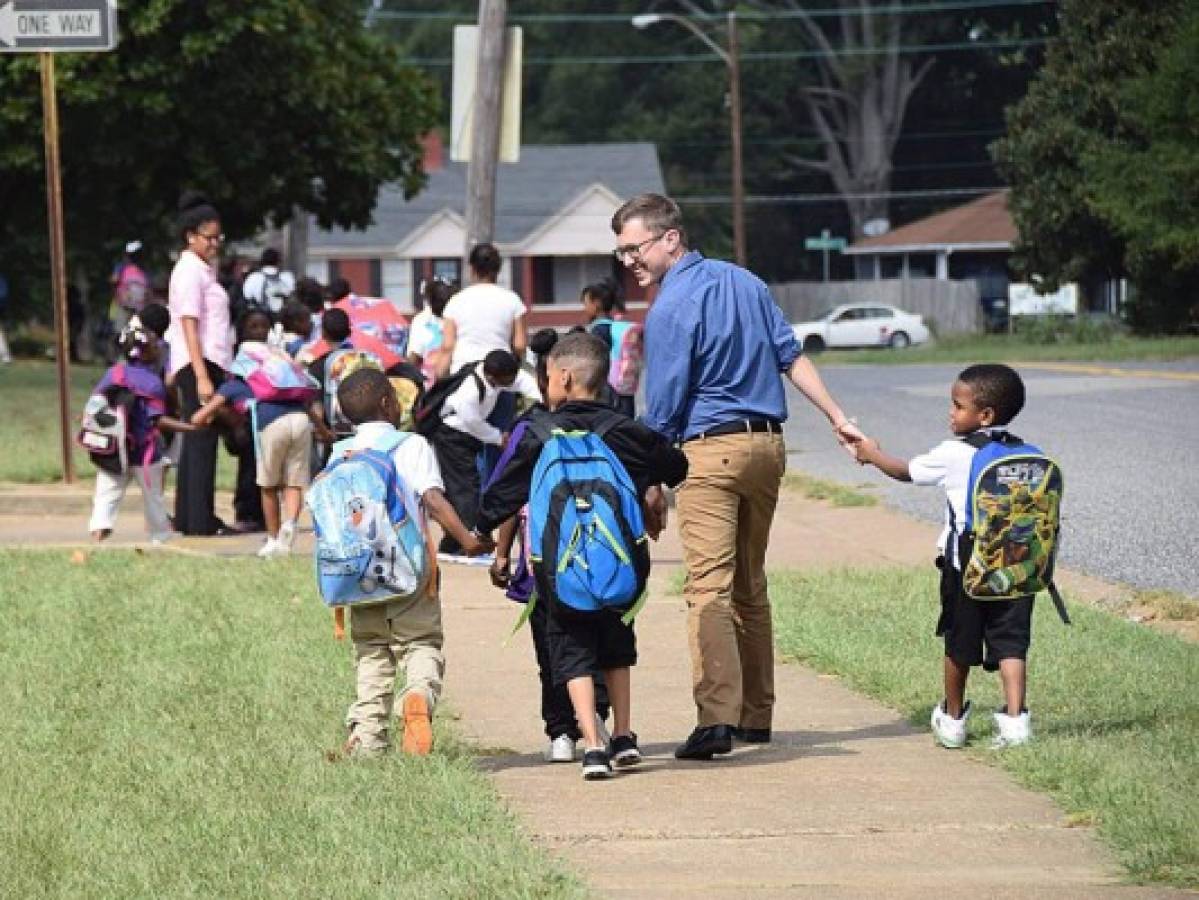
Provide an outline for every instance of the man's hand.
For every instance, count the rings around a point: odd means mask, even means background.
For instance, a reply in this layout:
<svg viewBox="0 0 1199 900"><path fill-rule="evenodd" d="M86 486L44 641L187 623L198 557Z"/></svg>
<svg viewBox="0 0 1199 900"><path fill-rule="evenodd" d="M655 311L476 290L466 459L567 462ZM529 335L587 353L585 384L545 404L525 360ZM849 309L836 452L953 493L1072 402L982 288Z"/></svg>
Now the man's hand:
<svg viewBox="0 0 1199 900"><path fill-rule="evenodd" d="M665 493L659 485L654 485L647 489L644 499L645 519L645 524L647 532L652 539L656 541L667 524L668 514L668 506Z"/></svg>
<svg viewBox="0 0 1199 900"><path fill-rule="evenodd" d="M489 575L492 583L496 588L506 589L510 581L510 559L497 556L489 568Z"/></svg>
<svg viewBox="0 0 1199 900"><path fill-rule="evenodd" d="M858 459L857 446L860 442L866 439L866 435L860 429L854 419L843 419L833 425L834 434L838 442L854 459Z"/></svg>

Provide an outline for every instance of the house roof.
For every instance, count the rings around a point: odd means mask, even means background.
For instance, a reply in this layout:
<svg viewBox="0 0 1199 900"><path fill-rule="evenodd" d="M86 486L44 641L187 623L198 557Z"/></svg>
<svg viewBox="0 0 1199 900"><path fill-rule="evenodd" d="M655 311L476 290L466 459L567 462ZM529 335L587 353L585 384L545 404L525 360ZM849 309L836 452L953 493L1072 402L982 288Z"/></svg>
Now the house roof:
<svg viewBox="0 0 1199 900"><path fill-rule="evenodd" d="M846 254L891 253L963 248L1005 250L1011 248L1017 237L1017 229L1008 208L1008 190L1002 190L981 197L971 202L910 223L881 236L857 241L846 250Z"/></svg>
<svg viewBox="0 0 1199 900"><path fill-rule="evenodd" d="M617 196L626 198L644 192L665 192L655 144L627 143L522 146L519 163L498 165L494 241L501 245L518 245L595 184L601 184ZM408 202L399 189L389 186L380 191L371 226L364 231L336 229L325 231L311 225L311 246L327 252L339 250L360 251L373 248L395 248L438 214L448 211L464 217L467 164L447 161L442 168L429 174L425 188ZM607 231L606 220L599 225Z"/></svg>

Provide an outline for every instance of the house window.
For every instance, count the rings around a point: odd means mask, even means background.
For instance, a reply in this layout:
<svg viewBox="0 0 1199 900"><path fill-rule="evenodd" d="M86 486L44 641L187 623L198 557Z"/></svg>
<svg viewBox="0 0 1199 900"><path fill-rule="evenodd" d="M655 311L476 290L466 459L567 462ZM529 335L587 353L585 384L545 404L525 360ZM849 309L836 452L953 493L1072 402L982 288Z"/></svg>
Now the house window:
<svg viewBox="0 0 1199 900"><path fill-rule="evenodd" d="M456 258L448 259L433 259L433 277L461 285L462 281L461 272L462 263L461 259Z"/></svg>
<svg viewBox="0 0 1199 900"><path fill-rule="evenodd" d="M908 273L911 278L934 278L936 273L936 258L934 253L918 253L908 255Z"/></svg>
<svg viewBox="0 0 1199 900"><path fill-rule="evenodd" d="M554 257L535 257L531 259L532 269L533 291L532 302L536 304L551 304L555 302L554 262Z"/></svg>
<svg viewBox="0 0 1199 900"><path fill-rule="evenodd" d="M880 266L880 277L883 279L894 279L901 278L903 274L903 256L899 254L887 254L879 256Z"/></svg>

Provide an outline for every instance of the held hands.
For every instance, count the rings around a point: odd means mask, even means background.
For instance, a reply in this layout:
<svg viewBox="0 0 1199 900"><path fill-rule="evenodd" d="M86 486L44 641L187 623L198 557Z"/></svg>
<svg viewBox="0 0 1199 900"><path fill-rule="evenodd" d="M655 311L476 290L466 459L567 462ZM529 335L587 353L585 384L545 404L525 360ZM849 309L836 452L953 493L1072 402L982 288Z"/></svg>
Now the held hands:
<svg viewBox="0 0 1199 900"><path fill-rule="evenodd" d="M844 418L833 425L834 434L839 444L856 460L861 463L858 450L862 442L868 440L864 432L859 428L855 419L849 418Z"/></svg>
<svg viewBox="0 0 1199 900"><path fill-rule="evenodd" d="M467 540L462 543L462 551L465 556L480 556L492 552L495 548L495 542L487 535L483 535L476 532L470 532L467 536Z"/></svg>

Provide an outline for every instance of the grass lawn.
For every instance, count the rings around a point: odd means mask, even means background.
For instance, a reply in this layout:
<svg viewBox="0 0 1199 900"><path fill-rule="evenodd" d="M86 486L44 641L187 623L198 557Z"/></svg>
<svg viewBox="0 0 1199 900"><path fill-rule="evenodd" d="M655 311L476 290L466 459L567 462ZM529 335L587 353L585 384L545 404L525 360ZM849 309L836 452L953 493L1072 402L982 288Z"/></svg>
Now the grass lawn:
<svg viewBox="0 0 1199 900"><path fill-rule="evenodd" d="M0 618L0 707L6 711L0 753L5 762L0 800L0 896L145 897L582 897L583 886L525 839L465 750L438 725L438 750L427 759L393 756L364 763L341 760L336 752L344 738L342 718L353 691L349 648L332 640L330 618L314 597L307 561L201 560L164 553L141 554L112 551L75 562L64 552L0 552Z"/></svg>
<svg viewBox="0 0 1199 900"><path fill-rule="evenodd" d="M839 350L823 352L815 357L821 365L848 364L969 363L995 362L1100 361L1168 360L1199 356L1199 337L1176 337L1142 338L1119 336L1109 340L1090 343L1065 343L1043 344L1032 343L1022 336L1008 335L980 335L944 338L930 344L912 347L899 351L883 349Z"/></svg>
<svg viewBox="0 0 1199 900"><path fill-rule="evenodd" d="M868 492L874 488L869 484L850 486L838 482L821 479L790 469L783 475L783 488L797 491L809 499L826 501L835 507L853 507L874 506L878 504L878 497Z"/></svg>
<svg viewBox="0 0 1199 900"><path fill-rule="evenodd" d="M0 482L29 483L60 482L62 475L58 411L57 374L54 362L20 360L8 366L0 366L0 447L6 448L0 455ZM88 481L94 478L94 467L85 452L73 443L74 433L89 393L104 373L104 367L74 364L70 367L71 381L71 419L74 467L77 478ZM236 461L222 449L218 453L217 488L232 491L236 481Z"/></svg>
<svg viewBox="0 0 1199 900"><path fill-rule="evenodd" d="M969 692L977 712L970 725L973 753L1011 772L1022 783L1050 794L1077 824L1095 824L1133 879L1199 887L1199 694L1199 650L1197 646L1076 603L1071 606L1072 628L1061 625L1049 601L1037 604L1030 664L1029 702L1036 740L1026 747L995 754L986 749L991 733L990 711L1002 704L998 677L976 670ZM771 583L777 644L785 656L841 677L853 688L874 696L926 728L930 708L941 696L941 642L932 635L937 613L936 573L930 568L809 574L775 573ZM950 752L935 748L929 737L929 753Z"/></svg>

